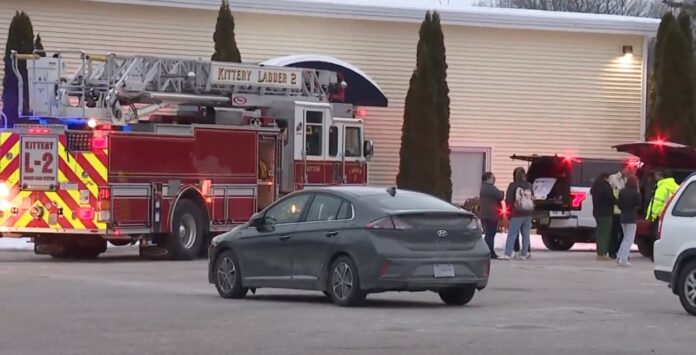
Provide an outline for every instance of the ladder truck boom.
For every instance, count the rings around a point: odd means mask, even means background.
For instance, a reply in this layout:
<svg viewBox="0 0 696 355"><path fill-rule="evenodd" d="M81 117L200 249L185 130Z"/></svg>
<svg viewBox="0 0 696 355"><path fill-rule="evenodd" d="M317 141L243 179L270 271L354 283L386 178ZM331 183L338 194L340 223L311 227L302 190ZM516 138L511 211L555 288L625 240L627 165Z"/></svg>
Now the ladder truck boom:
<svg viewBox="0 0 696 355"><path fill-rule="evenodd" d="M272 101L288 101L297 100L327 102L345 89L346 85L337 73L323 70L266 66L187 59L137 55L123 56L114 54L100 55L90 55L83 51L79 51L80 65L74 73L66 77L62 76L66 66L65 51L57 51L52 57L42 57L35 53L30 55L12 54L13 68L23 86L17 64L19 60L28 60L28 66L30 93L44 93L31 98L32 115L71 117L89 117L101 122L119 125L137 122L139 118L164 107L183 104L194 105L268 106ZM233 103L234 96L241 98ZM24 90L19 90L20 99Z"/></svg>

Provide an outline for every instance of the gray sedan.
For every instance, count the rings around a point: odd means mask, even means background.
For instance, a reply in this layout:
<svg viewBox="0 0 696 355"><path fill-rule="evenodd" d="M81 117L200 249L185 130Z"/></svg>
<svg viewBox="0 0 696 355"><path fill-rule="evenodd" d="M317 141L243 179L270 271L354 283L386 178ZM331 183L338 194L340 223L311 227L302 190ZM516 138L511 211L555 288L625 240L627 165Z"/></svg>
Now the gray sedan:
<svg viewBox="0 0 696 355"><path fill-rule="evenodd" d="M215 285L220 295L225 298L243 298L249 290L266 287L323 291L335 303L341 306L352 306L360 304L368 293L391 291L435 291L447 305L464 305L473 298L475 291L486 287L490 268L489 249L483 240L480 222L474 215L456 206L425 194L392 188L356 187L330 187L305 190L289 194L253 217L249 222L214 238L209 250L209 282Z"/></svg>

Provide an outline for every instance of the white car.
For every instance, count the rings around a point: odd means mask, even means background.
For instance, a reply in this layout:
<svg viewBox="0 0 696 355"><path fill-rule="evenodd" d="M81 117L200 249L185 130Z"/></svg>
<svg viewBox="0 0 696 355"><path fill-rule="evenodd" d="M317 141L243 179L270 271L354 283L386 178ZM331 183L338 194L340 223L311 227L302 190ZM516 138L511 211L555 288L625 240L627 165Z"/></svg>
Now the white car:
<svg viewBox="0 0 696 355"><path fill-rule="evenodd" d="M542 237L543 242L549 250L562 251L571 249L575 243L594 243L595 239L594 233L596 224L593 214L593 207L590 189L593 181L602 172L613 174L622 168L624 161L607 159L586 159L577 157L540 155L524 156L512 155L512 159L525 161L529 163L527 175L528 179L533 185L535 199L535 209L533 221L534 227Z"/></svg>
<svg viewBox="0 0 696 355"><path fill-rule="evenodd" d="M658 234L658 239L654 245L654 274L657 279L668 283L674 294L679 296L682 305L686 311L692 315L696 316L696 233L693 233L696 229L696 174L692 174L682 183L680 188L670 201L664 211Z"/></svg>

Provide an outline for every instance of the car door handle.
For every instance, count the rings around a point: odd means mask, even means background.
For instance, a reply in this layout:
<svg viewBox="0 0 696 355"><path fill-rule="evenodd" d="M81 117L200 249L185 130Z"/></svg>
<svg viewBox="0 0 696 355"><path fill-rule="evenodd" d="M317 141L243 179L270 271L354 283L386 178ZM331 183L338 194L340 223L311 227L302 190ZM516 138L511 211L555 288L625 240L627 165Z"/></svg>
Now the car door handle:
<svg viewBox="0 0 696 355"><path fill-rule="evenodd" d="M283 235L285 236L280 236L279 239L281 241L286 241L290 239L292 237L289 235Z"/></svg>
<svg viewBox="0 0 696 355"><path fill-rule="evenodd" d="M331 231L333 232L329 232L324 235L329 238L335 237L340 233L336 231Z"/></svg>

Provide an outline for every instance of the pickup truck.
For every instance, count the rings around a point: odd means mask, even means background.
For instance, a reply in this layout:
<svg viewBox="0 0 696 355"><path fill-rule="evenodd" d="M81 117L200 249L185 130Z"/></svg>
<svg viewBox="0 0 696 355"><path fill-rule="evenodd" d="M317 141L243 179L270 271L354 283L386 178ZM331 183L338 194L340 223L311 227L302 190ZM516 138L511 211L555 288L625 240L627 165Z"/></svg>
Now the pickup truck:
<svg viewBox="0 0 696 355"><path fill-rule="evenodd" d="M594 233L596 225L592 212L593 208L590 190L593 181L600 173L605 172L612 174L620 170L625 162L621 160L601 159L583 159L569 156L547 155L539 155L523 156L513 155L511 159L524 161L528 163L527 177L529 182L533 185L535 200L535 210L533 220L533 226L541 236L544 244L549 250L560 251L571 249L575 243L589 243L595 241Z"/></svg>

